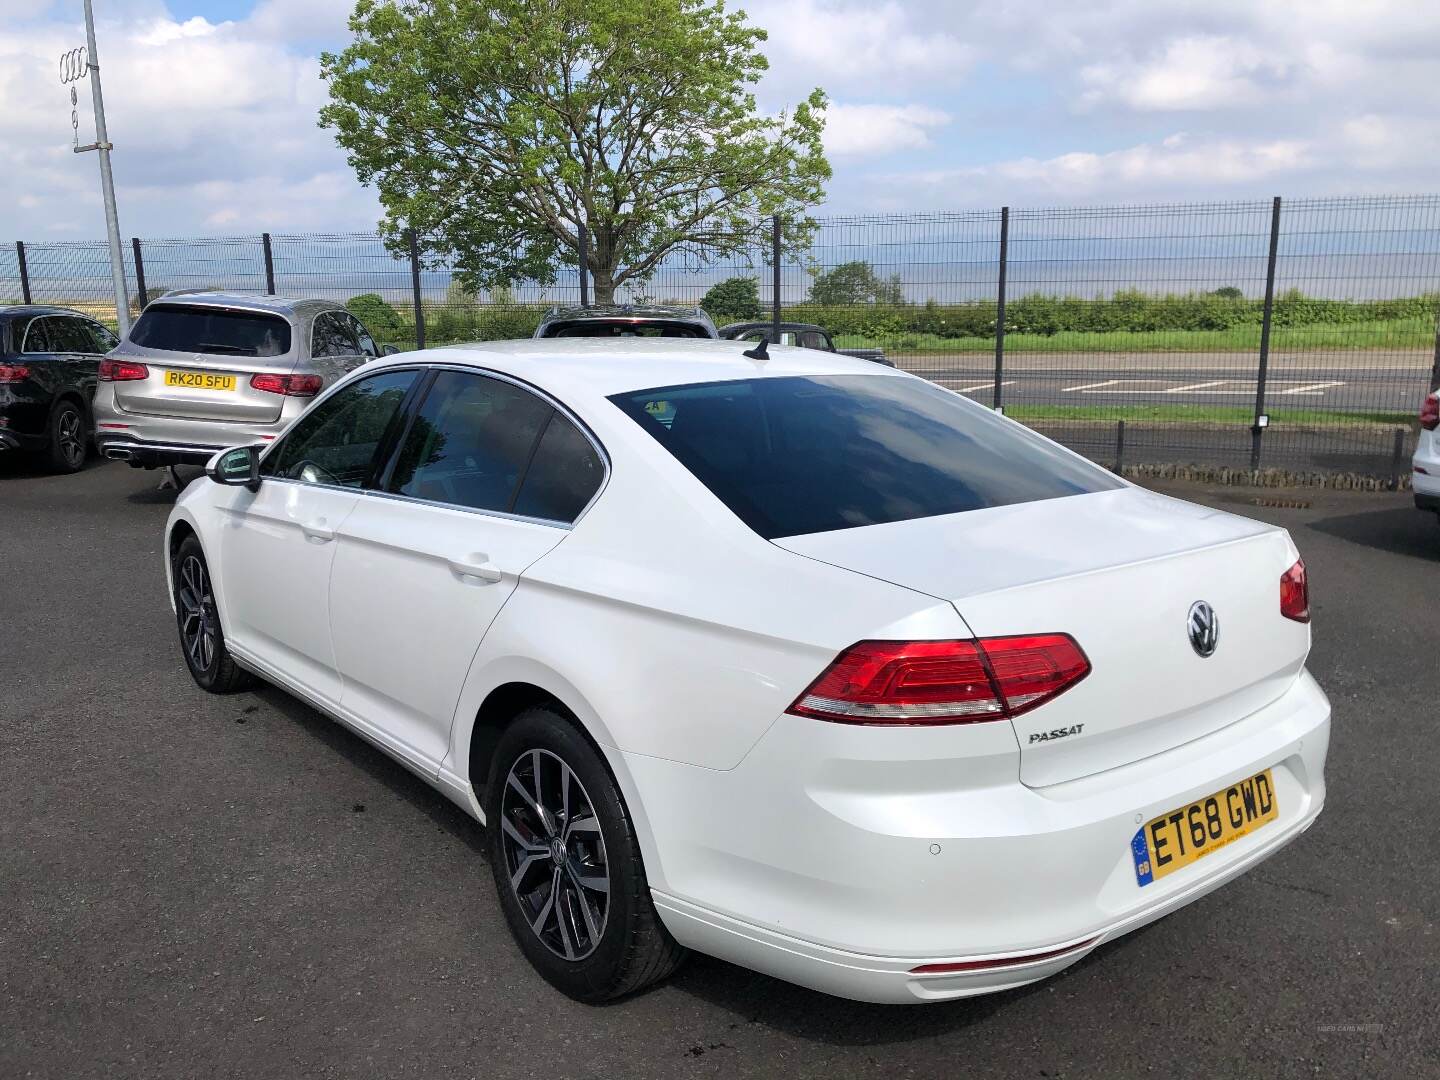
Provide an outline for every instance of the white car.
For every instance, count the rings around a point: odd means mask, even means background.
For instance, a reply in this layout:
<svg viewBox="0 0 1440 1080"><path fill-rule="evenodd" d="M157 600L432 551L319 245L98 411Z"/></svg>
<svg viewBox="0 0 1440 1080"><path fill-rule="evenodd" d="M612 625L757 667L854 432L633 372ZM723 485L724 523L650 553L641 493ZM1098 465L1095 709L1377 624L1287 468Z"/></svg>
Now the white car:
<svg viewBox="0 0 1440 1080"><path fill-rule="evenodd" d="M1440 514L1440 392L1431 392L1424 401L1419 417L1420 430L1416 449L1412 461L1412 487L1416 508Z"/></svg>
<svg viewBox="0 0 1440 1080"><path fill-rule="evenodd" d="M936 1001L1019 986L1058 972L1106 942L1195 900L1271 856L1315 821L1323 802L1330 708L1304 666L1311 640L1305 570L1286 531L1142 490L985 408L906 373L815 350L716 342L556 339L424 351L371 362L326 393L270 447L227 450L179 498L167 526L170 578L183 654L200 687L227 692L258 674L331 715L425 778L489 828L490 860L501 904L520 947L549 982L579 1000L608 1000L664 977L690 948L835 995L878 1002Z"/></svg>

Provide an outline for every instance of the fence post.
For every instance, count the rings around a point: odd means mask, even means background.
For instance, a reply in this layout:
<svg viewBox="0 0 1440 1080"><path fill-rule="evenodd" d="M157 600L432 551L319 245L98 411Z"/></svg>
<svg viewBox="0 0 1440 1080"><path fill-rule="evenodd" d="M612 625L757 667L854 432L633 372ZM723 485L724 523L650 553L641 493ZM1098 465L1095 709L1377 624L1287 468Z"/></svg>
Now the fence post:
<svg viewBox="0 0 1440 1080"><path fill-rule="evenodd" d="M16 248L23 303L27 305L32 303L32 297L25 248L23 241L16 241Z"/></svg>
<svg viewBox="0 0 1440 1080"><path fill-rule="evenodd" d="M1001 207L999 262L997 288L997 315L994 352L995 360L992 405L995 411L1003 413L1002 390L1005 337L1005 319L1008 255L1009 206Z"/></svg>
<svg viewBox="0 0 1440 1080"><path fill-rule="evenodd" d="M587 276L588 254L588 240L587 231L584 226L577 227L577 246L580 303L582 307L589 307L589 292Z"/></svg>
<svg viewBox="0 0 1440 1080"><path fill-rule="evenodd" d="M271 235L267 232L262 234L262 242L266 283L266 295L274 295L276 291Z"/></svg>
<svg viewBox="0 0 1440 1080"><path fill-rule="evenodd" d="M772 216L772 326L771 341L776 344L780 343L781 307L781 265L782 237L781 220L778 214Z"/></svg>
<svg viewBox="0 0 1440 1080"><path fill-rule="evenodd" d="M1406 429L1397 426L1394 431L1391 466L1391 472L1388 489L1392 491L1399 491L1401 473L1403 468L1404 445Z"/></svg>
<svg viewBox="0 0 1440 1080"><path fill-rule="evenodd" d="M1281 209L1281 198L1277 195L1273 199L1264 302L1257 372L1257 384L1254 417L1251 430L1252 438L1250 465L1252 471L1260 469L1263 433L1265 429L1265 400L1270 338L1273 311L1274 291Z"/></svg>
<svg viewBox="0 0 1440 1080"><path fill-rule="evenodd" d="M148 303L148 295L143 263L141 240L137 237L132 237L132 244L137 290L138 309L143 312Z"/></svg>
<svg viewBox="0 0 1440 1080"><path fill-rule="evenodd" d="M1118 475L1123 475L1125 443L1125 419L1117 419L1115 462L1114 472Z"/></svg>
<svg viewBox="0 0 1440 1080"><path fill-rule="evenodd" d="M417 239L413 228L406 228L405 235L409 254L411 270L413 307L417 349L425 349L425 320L422 302L419 252Z"/></svg>

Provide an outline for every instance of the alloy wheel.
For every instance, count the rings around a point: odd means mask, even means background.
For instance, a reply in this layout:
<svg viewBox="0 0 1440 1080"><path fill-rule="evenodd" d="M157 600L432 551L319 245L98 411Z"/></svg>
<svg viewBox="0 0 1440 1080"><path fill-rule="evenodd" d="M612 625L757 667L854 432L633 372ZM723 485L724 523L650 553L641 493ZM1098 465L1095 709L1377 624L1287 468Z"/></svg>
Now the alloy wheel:
<svg viewBox="0 0 1440 1080"><path fill-rule="evenodd" d="M67 465L72 468L78 468L83 462L85 454L84 440L81 429L82 425L82 418L78 411L68 407L59 414L56 435L60 453Z"/></svg>
<svg viewBox="0 0 1440 1080"><path fill-rule="evenodd" d="M609 911L610 880L603 836L593 803L578 776L563 759L546 750L532 749L522 754L510 767L501 798L499 824L509 885L531 930L549 950L567 961L580 961L594 952L603 936Z"/></svg>
<svg viewBox="0 0 1440 1080"><path fill-rule="evenodd" d="M180 632L187 659L196 672L208 671L216 654L216 628L218 619L210 582L203 562L197 556L191 555L185 558L180 567L180 581L177 595L180 611Z"/></svg>

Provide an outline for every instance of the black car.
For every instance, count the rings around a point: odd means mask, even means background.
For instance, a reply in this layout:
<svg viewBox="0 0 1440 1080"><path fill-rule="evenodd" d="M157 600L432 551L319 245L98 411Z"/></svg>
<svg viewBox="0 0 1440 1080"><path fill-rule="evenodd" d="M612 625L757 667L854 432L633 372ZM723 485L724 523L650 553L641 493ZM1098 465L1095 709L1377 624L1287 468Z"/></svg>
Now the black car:
<svg viewBox="0 0 1440 1080"><path fill-rule="evenodd" d="M102 357L119 343L117 337L104 326L79 312L57 307L23 305L0 308L0 452L30 452L42 458L54 472L76 472L83 466L92 435L91 407Z"/></svg>
<svg viewBox="0 0 1440 1080"><path fill-rule="evenodd" d="M775 323L768 321L761 321L730 324L719 330L719 336L724 339L760 342L765 339L777 344L791 345L842 354L892 367L893 363L884 356L883 350L875 348L859 349L837 349L828 331L819 325L793 322L780 322L779 327L779 337L775 338Z"/></svg>
<svg viewBox="0 0 1440 1080"><path fill-rule="evenodd" d="M542 319L534 334L534 338L569 337L650 337L715 339L718 335L714 323L703 310L657 306L597 304L566 308L552 308Z"/></svg>

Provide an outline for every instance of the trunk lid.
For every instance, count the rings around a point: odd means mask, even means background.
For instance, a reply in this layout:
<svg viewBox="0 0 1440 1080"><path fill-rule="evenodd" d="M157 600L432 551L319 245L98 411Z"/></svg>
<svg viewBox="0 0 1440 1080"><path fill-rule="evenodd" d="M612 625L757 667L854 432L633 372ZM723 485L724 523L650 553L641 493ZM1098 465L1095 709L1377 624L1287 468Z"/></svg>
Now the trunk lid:
<svg viewBox="0 0 1440 1080"><path fill-rule="evenodd" d="M299 353L293 326L279 313L215 305L160 302L149 306L134 326L129 339L110 355L146 364L150 370L149 378L115 383L115 401L123 410L141 415L258 424L278 421L285 399L283 395L256 390L249 384L253 374L286 374L294 371Z"/></svg>
<svg viewBox="0 0 1440 1080"><path fill-rule="evenodd" d="M135 357L149 367L150 373L147 379L114 383L117 405L128 412L151 416L262 424L277 421L286 398L282 395L257 390L250 385L251 375L262 372L290 373L296 364L293 357L239 357L193 354L168 355L162 360L160 353L148 352ZM230 389L169 385L166 376L171 372L232 377L233 383Z"/></svg>
<svg viewBox="0 0 1440 1080"><path fill-rule="evenodd" d="M1021 781L1034 787L1059 783L1136 761L1211 733L1256 711L1285 693L1302 668L1309 648L1309 627L1284 618L1279 611L1279 579L1298 557L1284 530L1130 487L1110 491L775 540L787 550L951 601L977 638L1063 631L1074 637L1091 661L1091 674L1057 698L1011 721L1021 748ZM1210 604L1220 628L1213 655L1202 657L1190 641L1189 615L1197 600Z"/></svg>

